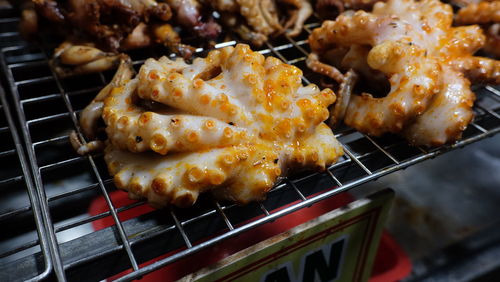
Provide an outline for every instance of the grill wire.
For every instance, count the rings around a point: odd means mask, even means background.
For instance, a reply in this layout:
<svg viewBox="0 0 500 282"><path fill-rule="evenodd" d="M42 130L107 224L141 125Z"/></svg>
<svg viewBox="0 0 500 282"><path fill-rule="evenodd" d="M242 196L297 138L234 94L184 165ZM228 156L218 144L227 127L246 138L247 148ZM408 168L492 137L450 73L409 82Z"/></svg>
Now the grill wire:
<svg viewBox="0 0 500 282"><path fill-rule="evenodd" d="M29 164L22 146L23 142L18 134L12 113L3 87L0 84L0 190L2 194L0 201L0 224L7 227L0 234L0 281L11 281L19 278L12 269L12 263L34 252L38 253L37 269L24 275L23 280L36 281L48 277L52 268L52 262L47 235L36 189L33 183ZM0 42L6 42L2 39L9 39L14 34L4 31L4 18L0 18ZM2 16L4 11L0 11Z"/></svg>
<svg viewBox="0 0 500 282"><path fill-rule="evenodd" d="M372 180L500 132L500 90L490 86L474 89L477 95L474 120L465 131L461 140L451 145L431 149L408 146L404 140L394 136L374 138L345 127L335 129L334 133L344 147L345 155L323 173L301 174L283 180L269 192L267 200L243 206L213 200L210 196L202 195L194 207L187 209L173 208L153 211L125 221L122 216L147 204L141 201L123 205L114 202L111 194L115 189L101 154L81 157L73 151L68 139L69 131L74 130L81 134L78 122L78 114L111 79L113 72L85 75L63 79L56 76L48 63L53 47L49 43L28 44L20 39L17 29L19 19L10 12L4 13L1 19L0 37L11 43L0 51L0 60L12 98L28 158L25 158L6 104L5 97L1 94L4 113L7 117L8 125L0 125L0 134L12 132L16 148L0 152L0 163L13 154L18 156L22 166L16 171L24 174L0 180L0 188L12 184L26 186L29 196L36 198L33 204L0 214L0 220L21 219L23 213L33 213L35 221L30 224L41 235L35 239L0 254L0 273L22 280L46 277L51 270L59 281L69 279L100 280L130 269L120 280L132 280L214 245L224 240ZM305 61L309 51L307 38L313 28L320 26L318 18L313 18L306 24L304 32L295 39L286 37L268 42L259 52L277 57L304 70L304 83L319 83L320 77L307 69ZM152 48L131 52L131 56L137 69L147 58L165 54L165 50ZM104 198L108 210L90 216L87 211L93 199L100 196ZM111 219L114 225L94 232L92 223L104 219ZM234 40L217 44L216 48L237 44ZM15 261L2 261L4 257L18 255ZM196 55L206 54L206 50L199 48ZM41 244L41 249L24 252ZM34 182L27 176L30 167Z"/></svg>

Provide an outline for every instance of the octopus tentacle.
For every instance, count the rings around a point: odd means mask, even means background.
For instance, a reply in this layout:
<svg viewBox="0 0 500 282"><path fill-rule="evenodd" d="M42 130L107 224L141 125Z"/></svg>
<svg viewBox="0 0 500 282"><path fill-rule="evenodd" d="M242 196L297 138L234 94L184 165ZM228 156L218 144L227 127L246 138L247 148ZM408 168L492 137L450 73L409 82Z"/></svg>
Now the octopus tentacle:
<svg viewBox="0 0 500 282"><path fill-rule="evenodd" d="M319 59L318 55L314 53L310 53L307 58L306 63L307 66L313 71L329 77L338 82L342 82L344 78L344 75L336 68L330 65L321 62Z"/></svg>
<svg viewBox="0 0 500 282"><path fill-rule="evenodd" d="M500 1L494 1L492 2L481 2L476 4L474 3L460 9L457 14L456 19L457 24L479 24L496 23L500 22Z"/></svg>
<svg viewBox="0 0 500 282"><path fill-rule="evenodd" d="M216 192L219 188L224 189L224 193L219 193L220 197L243 203L254 200L262 199L265 194L273 185L280 174L279 165L273 162L277 157L271 147L263 146L243 146L229 147L202 152L185 153L172 156L164 156L153 154L135 154L119 150L112 146L107 146L105 157L117 188L125 189L139 197L147 198L152 205L159 206L164 206L168 204L184 207L194 204L199 194L205 190L212 189Z"/></svg>
<svg viewBox="0 0 500 282"><path fill-rule="evenodd" d="M288 36L293 37L298 36L302 31L305 21L313 14L313 10L311 5L309 2L301 0L280 0L287 4L294 6L297 10L293 12L293 16L288 20L284 27L286 29L293 25L293 29L286 33Z"/></svg>
<svg viewBox="0 0 500 282"><path fill-rule="evenodd" d="M329 125L333 127L343 121L351 98L352 92L353 94L355 84L358 79L358 77L354 70L350 69L346 74L343 81L340 85L336 103L334 105L329 122Z"/></svg>
<svg viewBox="0 0 500 282"><path fill-rule="evenodd" d="M487 38L486 42L484 46L484 50L495 57L500 57L500 1L497 0L489 2L486 1L477 3L472 3L460 9L457 14L455 20L458 25L479 24L485 29Z"/></svg>
<svg viewBox="0 0 500 282"><path fill-rule="evenodd" d="M216 71L221 68L219 56L214 56L209 60L212 64L206 64L196 59L191 67L179 61L171 62L166 67L161 65L162 63L153 59L148 59L139 73L140 84L138 90L139 97L152 100L196 114L207 114L227 122L238 119L244 120L248 120L250 115L246 112L240 102L232 96L225 94L225 90L210 82L205 75L214 76ZM220 107L213 107L214 102Z"/></svg>
<svg viewBox="0 0 500 282"><path fill-rule="evenodd" d="M460 74L458 75L451 70L444 70L445 73L443 86L424 113L416 118L415 121L403 130L402 135L412 144L417 146L422 145L438 146L446 143L450 140L458 140L469 123L472 121L473 115L471 108L475 99L475 95L470 89L470 82Z"/></svg>
<svg viewBox="0 0 500 282"><path fill-rule="evenodd" d="M454 68L461 72L465 74L468 79L472 82L476 84L500 84L500 61L488 58L483 57L471 56L460 58L453 61L452 64Z"/></svg>
<svg viewBox="0 0 500 282"><path fill-rule="evenodd" d="M436 84L439 67L436 63L425 59L425 51L415 47L389 41L373 47L368 56L368 63L372 68L390 75L391 90L387 96L382 98L373 98L370 94L364 93L360 96L352 96L345 117L345 123L377 137L386 132L399 132L407 121L420 114L426 109L428 103L440 85Z"/></svg>
<svg viewBox="0 0 500 282"><path fill-rule="evenodd" d="M121 60L119 67L115 75L110 83L99 92L97 96L93 99L89 105L85 107L81 114L80 119L80 123L83 132L85 136L91 140L95 138L97 131L98 126L98 122L102 114L103 109L104 105L104 101L111 92L113 88L118 87L124 85L127 81L131 79L135 72L132 68L130 58L124 56Z"/></svg>
<svg viewBox="0 0 500 282"><path fill-rule="evenodd" d="M266 35L270 34L274 31L273 26L278 23L276 15L272 15L269 13L263 14L262 9L266 10L270 7L261 7L261 5L264 5L264 1L248 0L236 0L240 7L240 11L241 15L245 18L248 23L254 30L258 32ZM267 5L273 5L272 2L268 2Z"/></svg>
<svg viewBox="0 0 500 282"><path fill-rule="evenodd" d="M118 66L124 55L105 52L94 47L81 44L82 45L75 44L66 40L57 48L55 50L53 58L50 62L57 74L62 77L67 77L69 76L104 71Z"/></svg>
<svg viewBox="0 0 500 282"><path fill-rule="evenodd" d="M217 11L222 15L221 20L235 32L240 35L243 40L250 41L253 45L260 46L270 37L275 37L281 35L286 32L288 36L296 36L301 33L304 23L312 14L312 8L310 3L305 0L229 0L227 1L206 1ZM285 4L282 10L277 8L280 3ZM291 30L287 31L288 28L294 26ZM285 12L289 9L291 9L290 13Z"/></svg>
<svg viewBox="0 0 500 282"><path fill-rule="evenodd" d="M134 95L136 94L139 81L135 78L122 87L114 88L105 101L102 116L107 126L106 131L112 144L121 149L127 149L133 152L140 152L151 150L164 155L171 151L198 150L208 148L214 144L218 144L222 146L237 144L246 138L246 129L229 125L225 122L216 119L182 114L160 114L148 111L134 105L133 101L137 99Z"/></svg>
<svg viewBox="0 0 500 282"><path fill-rule="evenodd" d="M211 39L215 39L219 34L221 30L220 26L210 17L205 21L203 21L202 12L202 7L198 1L194 0L167 0L168 5L175 11L175 16L178 22L185 27L192 29L195 33L204 38Z"/></svg>
<svg viewBox="0 0 500 282"><path fill-rule="evenodd" d="M324 123L320 123L314 130L314 133L307 138L298 146L294 148L294 152L290 154L292 157L291 161L295 164L291 165L292 170L294 167L305 168L313 168L322 171L326 169L329 163L330 164L336 161L337 156L341 155L343 151L342 146L331 133L331 129Z"/></svg>
<svg viewBox="0 0 500 282"><path fill-rule="evenodd" d="M470 83L499 83L500 62L492 59L471 56L485 44L485 37L478 26L452 27L453 14L450 6L435 0L390 0L376 3L371 13L360 11L343 13L334 21L325 21L320 28L314 30L309 38L313 56L329 63L343 71L351 68L358 74L378 84L387 77L392 88L385 97L376 98L366 93L351 96L344 118L345 123L365 133L379 135L388 132L399 133L406 137L412 144L434 146L457 140L473 116L472 109L474 95L470 90ZM342 83L339 101L343 101L343 92L351 88ZM334 118L342 116L339 112L342 106L332 108ZM332 54L338 54L337 58L332 58Z"/></svg>
<svg viewBox="0 0 500 282"><path fill-rule="evenodd" d="M402 24L393 25L390 18L380 18L363 11L359 11L351 15L342 15L334 22L325 22L321 29L316 29L312 34L310 40L313 49L324 50L325 46L321 44L323 38L333 46L338 45L372 45L373 47L368 54L367 63L373 69L380 71L388 76L391 86L391 90L385 98L374 98L368 93L359 96L352 96L344 121L348 124L370 134L378 136L386 132L399 132L407 121L424 111L429 101L435 93L436 80L439 69L437 62L427 57L424 49L403 37L404 31L410 26ZM367 33L366 30L381 29L380 33ZM389 37L395 40L388 41Z"/></svg>
<svg viewBox="0 0 500 282"><path fill-rule="evenodd" d="M462 56L468 56L476 52L484 46L486 38L482 31L480 27L476 25L472 25L470 26L462 26L454 27L451 31L453 40L448 41L443 47L443 52L454 54Z"/></svg>
<svg viewBox="0 0 500 282"><path fill-rule="evenodd" d="M99 140L95 140L88 142L84 144L81 142L75 130L70 133L69 139L70 143L76 152L81 155L86 155L91 153L98 152L102 151L105 147L104 142L103 142Z"/></svg>

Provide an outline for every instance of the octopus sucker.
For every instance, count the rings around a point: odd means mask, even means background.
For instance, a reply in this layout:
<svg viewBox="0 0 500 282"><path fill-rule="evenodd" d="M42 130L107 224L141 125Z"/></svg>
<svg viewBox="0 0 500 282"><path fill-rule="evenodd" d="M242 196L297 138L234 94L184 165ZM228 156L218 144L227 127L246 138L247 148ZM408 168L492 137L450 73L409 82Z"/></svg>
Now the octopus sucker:
<svg viewBox="0 0 500 282"><path fill-rule="evenodd" d="M310 53L307 58L306 63L307 67L308 67L315 72L319 73L323 75L327 76L340 83L344 80L344 77L342 73L336 68L330 65L320 62L318 55L314 53Z"/></svg>
<svg viewBox="0 0 500 282"><path fill-rule="evenodd" d="M140 82L138 79L132 79L117 91L112 91L104 103L104 112L102 116L106 125L106 132L111 143L122 149L127 149L134 152L142 152L150 149L161 154L165 154L170 151L174 152L188 148L192 150L198 150L216 144L224 146L236 144L240 141L237 137L242 136L238 134L246 129L232 126L223 121L215 119L209 120L212 125L210 129L205 129L207 121L206 117L183 114L162 114L148 111L138 106L128 104L126 100L136 100L137 89ZM232 127L231 136L227 136L227 130Z"/></svg>
<svg viewBox="0 0 500 282"><path fill-rule="evenodd" d="M332 121L337 125L342 118L345 124L370 135L377 136L390 132L404 135L413 145L435 146L453 142L460 138L462 132L472 120L472 106L475 98L470 89L470 83L499 83L500 61L472 55L485 44L485 37L478 26L467 26L453 27L453 14L451 6L435 0L414 1L410 0L390 0L374 4L372 12L361 11L341 13L335 21L326 21L310 35L309 40L312 51L307 64L314 70L336 80L340 85L339 104L331 108ZM366 81L370 88L359 93L353 93L354 86L352 72L356 72L360 81ZM376 88L387 82L390 88L383 95ZM345 76L341 73L350 70Z"/></svg>
<svg viewBox="0 0 500 282"><path fill-rule="evenodd" d="M176 199L180 192L186 190L192 197L192 201L183 206L192 205L202 191L221 186L230 194L221 198L234 200L243 203L262 198L275 182L277 177L271 173L264 173L278 166L272 159L263 160L261 156L272 151L271 147L260 145L241 145L217 149L212 149L206 152L183 153L170 156L163 156L151 153L137 154L120 150L108 143L105 158L107 162L111 160L120 163L123 168L115 177L115 182L118 181L122 187L128 188L141 187L132 191L143 198L147 198L156 205L177 204ZM219 159L226 155L236 155L242 151L254 151L249 158L239 161L237 165L220 168ZM239 179L244 178L249 180L257 176L265 177L258 180L265 181L270 186L262 187L255 187L261 190L248 192L239 189L246 184L248 188L254 188ZM137 185L136 176L140 176L143 180L141 185ZM254 165L258 160L260 163L257 170ZM246 199L247 194L251 194L254 198ZM168 185L165 181L161 179L168 179ZM136 177L131 177L132 173Z"/></svg>
<svg viewBox="0 0 500 282"><path fill-rule="evenodd" d="M413 123L409 125L402 131L402 135L413 145L419 146L432 144L432 146L437 146L442 145L452 140L458 140L461 136L462 132L465 128L473 119L473 113L470 108L475 99L475 95L470 89L470 82L461 74L457 75L450 69L443 71L451 73L445 77L443 85L440 92L436 96L423 114L418 116Z"/></svg>
<svg viewBox="0 0 500 282"><path fill-rule="evenodd" d="M87 143L83 144L80 140L78 136L75 131L72 131L69 137L70 143L76 152L81 155L86 155L95 152L99 152L103 150L104 148L104 144L102 141L98 140L91 141Z"/></svg>
<svg viewBox="0 0 500 282"><path fill-rule="evenodd" d="M95 138L97 133L98 126L98 122L103 112L104 105L104 101L113 90L123 85L132 78L135 72L132 67L130 59L126 56L122 56L120 62L117 72L110 83L99 92L97 96L93 99L89 105L85 107L81 114L80 119L80 124L82 128L84 135L91 140Z"/></svg>
<svg viewBox="0 0 500 282"><path fill-rule="evenodd" d="M395 32L392 24L384 18L380 19L363 11L358 11L351 16L347 15L340 15L336 21L327 25L329 40L345 46L353 44L373 46L366 57L368 66L385 74L389 79L391 86L391 90L387 96L382 98L374 98L367 93L363 96L353 95L346 110L344 122L349 125L357 125L361 131L378 136L386 132L398 130L397 123L404 123L417 115L415 106L422 103L427 104L434 94L431 90L435 85L436 79L432 71L438 68L436 60L425 56L424 50L419 46L396 40L387 40L377 33L360 35L365 29L376 28L390 32ZM318 42L317 37L323 36L320 30L316 29L310 37L310 42ZM375 117L371 112L380 113ZM391 107L395 110L384 110ZM418 91L413 89L423 89Z"/></svg>
<svg viewBox="0 0 500 282"><path fill-rule="evenodd" d="M193 205L201 192L211 192L217 199L231 200L242 204L262 199L278 180L292 171L307 169L314 170L323 170L337 160L343 153L342 147L324 121L328 118L328 108L335 100L335 93L329 89L320 90L316 85L303 86L301 81L302 71L273 57L265 57L251 50L248 45L239 44L234 47L227 47L209 52L206 58L196 58L191 65L179 60L173 61L166 57L156 60L148 59L135 77L131 71L131 62L123 61L110 85L104 88L82 114L81 122L91 136L95 136L97 115L103 118L107 137L105 153L105 161L117 187L128 191L133 198L146 198L155 207L174 205L182 207Z"/></svg>

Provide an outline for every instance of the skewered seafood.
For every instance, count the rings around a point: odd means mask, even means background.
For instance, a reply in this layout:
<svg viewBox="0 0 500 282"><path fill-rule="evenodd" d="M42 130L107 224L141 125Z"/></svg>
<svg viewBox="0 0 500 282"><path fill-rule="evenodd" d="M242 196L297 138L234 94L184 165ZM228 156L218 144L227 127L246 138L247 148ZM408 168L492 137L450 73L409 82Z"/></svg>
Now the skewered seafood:
<svg viewBox="0 0 500 282"><path fill-rule="evenodd" d="M451 7L436 0L425 0L417 2L410 0L391 0L386 3L379 2L375 5L372 14L362 11L342 13L335 21L325 21L321 28L315 29L308 40L313 52L306 64L315 71L328 75L340 84L345 80L340 70L352 69L362 77L367 77L379 84L388 78L390 85L390 92L384 97L375 98L371 94L351 95L348 103L343 103L344 108L334 107L333 117L337 122L341 116L337 114L345 112L344 123L368 134L378 136L386 132L399 133L406 137L414 145L436 146L457 140L473 117L472 108L474 95L470 90L470 80L474 83L500 83L500 61L471 56L484 44L485 38L478 26L451 27L453 15ZM325 59L336 67L319 62Z"/></svg>
<svg viewBox="0 0 500 282"><path fill-rule="evenodd" d="M231 0L227 1L203 0L210 4L212 8L221 14L221 19L225 25L230 27L236 31L243 39L252 43L253 45L260 46L271 36L280 34L290 27L292 27L291 31L285 32L291 37L299 35L302 30L304 23L313 13L311 4L305 0L281 0L277 1L269 0L262 1L256 0ZM287 16L279 12L278 3L292 8Z"/></svg>
<svg viewBox="0 0 500 282"><path fill-rule="evenodd" d="M488 53L500 59L500 1L493 1L491 2L486 2L472 3L460 9L456 16L456 23L460 25L480 24L486 32L487 38L484 50Z"/></svg>
<svg viewBox="0 0 500 282"><path fill-rule="evenodd" d="M171 203L178 206L188 206L194 204L200 192L211 191L216 197L244 203L262 199L282 175L286 175L290 169L324 169L342 154L342 148L324 121L328 116L327 107L335 101L335 94L329 89L320 91L316 85L301 86L301 70L272 57L264 58L261 54L251 51L247 45L240 44L235 47L228 47L211 51L206 58L196 58L191 65L179 59L173 61L163 56L160 60L148 59L141 68L138 75L132 79L132 72L124 60L114 79L82 113L81 122L86 134L91 137L95 136L97 119L102 113L108 137L105 159L117 187L127 190L132 196L146 198L154 205L161 206Z"/></svg>

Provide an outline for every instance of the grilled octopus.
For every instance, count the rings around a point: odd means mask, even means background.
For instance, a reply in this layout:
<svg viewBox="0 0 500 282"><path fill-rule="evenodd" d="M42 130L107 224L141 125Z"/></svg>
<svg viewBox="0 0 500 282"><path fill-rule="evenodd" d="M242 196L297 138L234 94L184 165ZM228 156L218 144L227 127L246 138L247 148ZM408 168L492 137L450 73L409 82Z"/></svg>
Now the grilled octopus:
<svg viewBox="0 0 500 282"><path fill-rule="evenodd" d="M209 52L207 58L196 58L191 65L180 59L173 61L164 56L158 60L148 59L135 77L127 62L123 61L112 83L102 90L82 114L80 121L86 135L93 138L97 129L96 121L102 116L108 137L105 153L105 161L117 187L127 190L133 198L147 198L153 206L163 206L170 204L181 206L191 206L201 192L209 191L218 198L244 203L262 199L280 177L298 169L324 169L344 153L342 148L327 125L322 122L328 118L328 106L335 101L335 94L329 89L321 90L315 85L303 86L301 80L302 71L273 57L265 57L251 50L247 45L240 44L235 47L227 47ZM89 150L85 149L79 151L83 153Z"/></svg>
<svg viewBox="0 0 500 282"><path fill-rule="evenodd" d="M413 145L436 146L457 140L473 118L472 106L475 97L470 88L471 82L500 84L500 62L486 58L471 56L485 43L485 38L478 26L452 27L453 14L450 6L435 0L414 1L410 0L390 0L386 3L378 2L371 13L360 11L343 13L334 21L325 21L320 28L314 30L309 39L310 46L313 52L307 62L310 68L334 79L344 88L339 91L340 95L348 95L338 99L344 102L336 105L332 112L334 121L342 120L348 125L370 135L379 136L388 132L401 134ZM370 94L350 95L355 80L353 75L344 76L341 71L351 69L358 75L381 84L385 80L389 80L390 88L389 93L384 97L374 97ZM329 64L319 61L326 60Z"/></svg>
<svg viewBox="0 0 500 282"><path fill-rule="evenodd" d="M269 0L230 0L226 1L222 0L202 0L208 4L216 11L221 14L221 19L225 25L236 31L236 33L240 35L242 39L251 43L256 46L260 46L271 36L279 35L285 32L292 37L297 36L302 30L305 21L311 16L313 12L311 4L305 0L281 0L277 1ZM279 9L278 5L284 5L286 9ZM288 14L281 12L281 10L289 11ZM286 31L289 27L292 30Z"/></svg>
<svg viewBox="0 0 500 282"><path fill-rule="evenodd" d="M456 16L455 20L457 24L462 25L478 24L482 26L486 33L487 38L483 49L489 54L497 58L500 58L500 1L498 1L471 3L459 10Z"/></svg>
<svg viewBox="0 0 500 282"><path fill-rule="evenodd" d="M204 21L203 8L194 0L171 0L166 3L153 0L141 0L137 1L125 0L95 0L89 1L83 0L58 1L54 0L32 0L33 5L22 12L21 31L28 36L36 32L41 25L39 21L52 23L51 27L55 27L62 32L78 39L77 41L93 42L100 50L115 53L148 46L155 44L163 44L184 57L189 57L194 49L181 43L181 39L171 24L171 19L174 13L175 20L188 30L198 36L209 39L215 39L220 32L220 28L209 16L207 22Z"/></svg>
<svg viewBox="0 0 500 282"><path fill-rule="evenodd" d="M213 40L217 38L221 31L221 27L215 21L206 11L209 8L196 0L167 0L167 2L174 12L173 17L184 27L191 31L198 36L209 40Z"/></svg>

